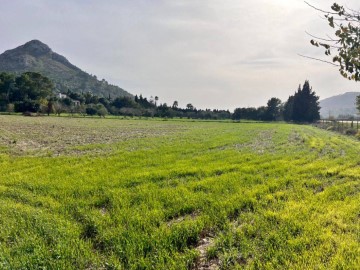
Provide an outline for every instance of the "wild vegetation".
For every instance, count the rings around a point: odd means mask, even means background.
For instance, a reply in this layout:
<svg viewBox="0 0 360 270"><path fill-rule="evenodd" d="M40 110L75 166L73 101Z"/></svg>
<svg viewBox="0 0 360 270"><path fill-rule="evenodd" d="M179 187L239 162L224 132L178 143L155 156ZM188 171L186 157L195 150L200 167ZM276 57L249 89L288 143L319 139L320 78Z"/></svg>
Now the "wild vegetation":
<svg viewBox="0 0 360 270"><path fill-rule="evenodd" d="M133 97L124 96L112 97L100 97L90 92L85 92L79 93L69 90L65 93L53 93L53 83L47 78L38 73L30 72L24 73L17 77L13 74L4 72L0 74L0 111L15 112L20 112L28 115L32 113L43 114L55 114L59 116L64 113L92 116L96 115L103 117L109 114L114 115L171 118L211 119L213 120L226 119L238 120L242 119L262 121L273 121L282 120L300 122L314 122L320 118L318 97L311 87L307 80L301 89L301 85L292 97L291 95L286 102L282 103L280 99L274 97L269 99L266 106L261 106L257 108L236 108L232 114L229 110L207 109L197 109L190 103L186 104L186 108L180 108L176 99L171 106L164 103L158 104L158 97L148 99L140 94Z"/></svg>
<svg viewBox="0 0 360 270"><path fill-rule="evenodd" d="M42 117L0 116L0 143L1 147L0 162L0 269L287 269L357 269L360 264L360 228L359 143L347 137L308 126L273 123L250 123L138 120ZM93 142L85 136L88 132L92 134ZM32 148L21 148L30 144Z"/></svg>

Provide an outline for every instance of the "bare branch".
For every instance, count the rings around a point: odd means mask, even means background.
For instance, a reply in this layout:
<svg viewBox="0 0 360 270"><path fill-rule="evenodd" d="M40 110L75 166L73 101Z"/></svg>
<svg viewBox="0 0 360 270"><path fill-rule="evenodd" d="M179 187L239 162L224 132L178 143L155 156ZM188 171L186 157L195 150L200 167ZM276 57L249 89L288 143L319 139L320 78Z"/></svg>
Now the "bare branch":
<svg viewBox="0 0 360 270"><path fill-rule="evenodd" d="M326 11L318 8L312 5L306 1L304 1L307 5L314 9L323 13L331 14L336 15L338 15L338 13L329 11Z"/></svg>
<svg viewBox="0 0 360 270"><path fill-rule="evenodd" d="M359 16L360 15L360 11L357 11L351 8L349 8L346 4L346 9L353 13L354 15L358 15Z"/></svg>
<svg viewBox="0 0 360 270"><path fill-rule="evenodd" d="M318 40L330 42L335 42L339 40L332 39L332 38L328 36L330 39L326 39L315 36L306 31L305 32L306 34Z"/></svg>
<svg viewBox="0 0 360 270"><path fill-rule="evenodd" d="M341 65L335 64L332 62L316 58L303 55L299 54L298 54L299 56L310 59L322 62L333 65L334 66L338 67Z"/></svg>

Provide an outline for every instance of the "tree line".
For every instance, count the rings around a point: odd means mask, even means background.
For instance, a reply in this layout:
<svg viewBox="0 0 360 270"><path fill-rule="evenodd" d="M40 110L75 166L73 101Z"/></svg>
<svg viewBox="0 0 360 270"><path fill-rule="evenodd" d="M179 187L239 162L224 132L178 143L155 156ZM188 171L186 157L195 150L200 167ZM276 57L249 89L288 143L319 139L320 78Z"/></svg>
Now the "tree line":
<svg viewBox="0 0 360 270"><path fill-rule="evenodd" d="M234 120L246 119L250 120L271 121L275 121L280 120L298 122L313 122L320 119L320 113L319 98L310 86L309 81L305 81L302 87L299 84L298 90L292 95L288 99L285 103L282 103L280 99L273 97L267 102L267 106L263 106L256 108L251 107L243 108L236 108L232 116Z"/></svg>
<svg viewBox="0 0 360 270"><path fill-rule="evenodd" d="M240 119L267 121L276 121L280 120L300 122L312 122L320 118L319 111L319 98L311 88L309 82L305 81L303 87L299 86L298 90L284 103L279 99L274 97L269 100L266 106L262 106L257 108L250 107L242 108L236 108L232 114L229 110L222 110L198 109L189 102L185 108L180 108L176 100L170 106L166 103L159 103L158 97L148 99L140 94L133 97L120 96L118 97L100 97L89 92L79 93L69 90L65 93L53 93L54 85L48 78L34 72L27 72L20 75L16 75L8 73L0 73L0 111L27 113L55 114L60 115L64 113L104 117L109 114L113 115L172 118L210 119L217 120L225 119L242 120Z"/></svg>
<svg viewBox="0 0 360 270"><path fill-rule="evenodd" d="M18 75L4 72L0 74L0 111L5 112L31 113L52 114L60 115L64 113L75 114L104 117L109 114L114 115L133 116L156 117L171 118L175 117L184 118L182 117L197 119L230 119L231 115L230 110L223 110L197 109L190 103L186 104L186 108L180 108L176 100L171 106L164 103L158 104L158 97L148 99L140 94L133 97L124 96L112 97L101 97L89 92L84 92L80 93L69 90L65 93L53 93L54 84L46 77L34 72L28 72Z"/></svg>

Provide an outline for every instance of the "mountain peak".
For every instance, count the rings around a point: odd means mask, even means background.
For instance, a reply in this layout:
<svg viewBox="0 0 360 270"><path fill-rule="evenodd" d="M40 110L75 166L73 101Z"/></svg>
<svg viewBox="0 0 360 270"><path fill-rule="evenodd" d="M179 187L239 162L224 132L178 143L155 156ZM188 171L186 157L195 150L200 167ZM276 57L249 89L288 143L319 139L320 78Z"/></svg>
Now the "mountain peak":
<svg viewBox="0 0 360 270"><path fill-rule="evenodd" d="M8 57L14 57L20 55L29 55L34 57L38 57L51 53L52 51L49 46L45 44L38 40L32 40L14 49L8 50L4 52L4 55Z"/></svg>
<svg viewBox="0 0 360 270"><path fill-rule="evenodd" d="M38 40L32 40L17 48L15 49L21 49L25 51L27 53L35 57L43 55L51 52L51 50L49 46L45 44Z"/></svg>
<svg viewBox="0 0 360 270"><path fill-rule="evenodd" d="M24 44L24 46L29 45L39 46L43 46L48 47L48 46L39 40L35 39L30 41L29 41Z"/></svg>
<svg viewBox="0 0 360 270"><path fill-rule="evenodd" d="M16 73L29 72L37 72L49 78L54 82L56 90L60 92L65 92L69 90L80 93L89 91L94 94L106 97L111 96L133 96L121 88L107 83L106 81L100 81L95 77L83 71L71 63L63 56L51 50L49 46L38 40L32 40L14 49L8 50L2 54L0 54L0 72L12 72Z"/></svg>

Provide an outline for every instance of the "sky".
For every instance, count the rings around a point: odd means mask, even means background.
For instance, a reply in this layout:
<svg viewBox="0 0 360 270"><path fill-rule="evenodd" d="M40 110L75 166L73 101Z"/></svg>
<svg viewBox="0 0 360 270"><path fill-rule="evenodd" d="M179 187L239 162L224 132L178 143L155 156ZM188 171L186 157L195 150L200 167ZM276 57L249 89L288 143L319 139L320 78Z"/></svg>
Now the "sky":
<svg viewBox="0 0 360 270"><path fill-rule="evenodd" d="M176 100L182 108L191 102L196 108L225 109L232 110L237 107L262 106L272 97L277 97L284 101L297 90L298 86L308 80L320 99L351 91L360 91L360 84L342 78L337 68L327 64L301 57L299 54L325 59L324 51L310 45L310 37L306 32L319 36L325 36L333 32L319 12L306 5L303 0L135 0L0 0L1 11L0 22L0 53L21 45L36 38L47 45L54 51L64 56L73 64L85 71L119 86L133 94L141 94L146 97L159 96L159 102L171 105ZM308 0L312 5L328 10L334 1L327 0ZM358 0L348 0L337 3L359 10L360 5Z"/></svg>

